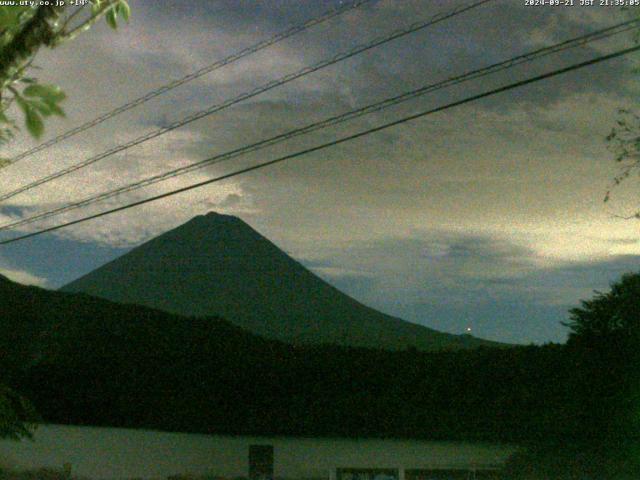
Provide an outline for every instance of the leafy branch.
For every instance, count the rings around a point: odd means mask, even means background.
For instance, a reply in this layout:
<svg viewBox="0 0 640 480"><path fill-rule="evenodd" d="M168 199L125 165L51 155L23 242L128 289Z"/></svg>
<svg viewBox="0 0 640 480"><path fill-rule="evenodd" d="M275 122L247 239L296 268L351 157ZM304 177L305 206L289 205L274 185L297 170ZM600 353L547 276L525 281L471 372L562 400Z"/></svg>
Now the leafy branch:
<svg viewBox="0 0 640 480"><path fill-rule="evenodd" d="M40 138L44 131L44 119L50 116L65 116L60 104L66 97L59 87L40 83L38 79L25 76L38 51L42 47L54 48L64 42L72 40L87 30L103 17L111 28L117 29L119 18L128 21L130 14L130 8L126 0L92 0L86 5L72 9L66 5L24 6L0 6L0 146L13 139L19 129L15 121L8 113L9 108L14 102L22 114L27 131L35 138ZM77 21L85 12L89 13L78 23Z"/></svg>
<svg viewBox="0 0 640 480"><path fill-rule="evenodd" d="M630 177L636 171L640 172L640 116L628 109L624 108L618 110L618 117L614 126L609 134L606 138L607 148L613 153L615 162L618 164L618 172L614 177L604 197L605 204L611 199L613 190ZM621 9L628 18L638 18L637 10L630 7L624 7ZM615 215L616 218L627 219L636 219L640 220L640 210L630 215L625 216L619 215ZM633 34L633 40L636 44L640 42L640 30L635 30Z"/></svg>

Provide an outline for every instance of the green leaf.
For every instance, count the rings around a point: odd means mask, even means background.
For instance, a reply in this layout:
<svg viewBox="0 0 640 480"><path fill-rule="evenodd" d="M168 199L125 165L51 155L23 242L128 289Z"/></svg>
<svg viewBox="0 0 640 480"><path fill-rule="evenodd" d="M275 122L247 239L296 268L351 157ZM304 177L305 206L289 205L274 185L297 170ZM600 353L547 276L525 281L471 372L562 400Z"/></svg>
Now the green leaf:
<svg viewBox="0 0 640 480"><path fill-rule="evenodd" d="M42 118L34 108L30 108L25 111L25 124L30 134L37 139L41 137L44 130L44 124Z"/></svg>
<svg viewBox="0 0 640 480"><path fill-rule="evenodd" d="M49 105L48 105L50 109L52 114L61 117L66 117L64 110L60 108L57 104L51 104Z"/></svg>
<svg viewBox="0 0 640 480"><path fill-rule="evenodd" d="M12 6L4 6L0 7L0 29L10 29L14 28L19 27L21 23L25 20L24 15L27 12L33 13L36 11L27 6L10 5Z"/></svg>
<svg viewBox="0 0 640 480"><path fill-rule="evenodd" d="M33 109L34 109L43 116L46 117L50 116L53 113L51 108L50 105L40 100L34 100L29 102Z"/></svg>
<svg viewBox="0 0 640 480"><path fill-rule="evenodd" d="M27 103L22 96L18 95L16 95L15 98L17 104L22 111L22 112L26 114L26 111L29 107Z"/></svg>
<svg viewBox="0 0 640 480"><path fill-rule="evenodd" d="M42 118L38 112L29 101L26 101L23 97L17 96L15 98L18 105L23 112L25 117L25 124L28 131L33 137L38 138L41 136L44 130L44 126Z"/></svg>
<svg viewBox="0 0 640 480"><path fill-rule="evenodd" d="M131 11L130 7L126 1L127 0L121 0L118 4L116 8L118 9L118 13L122 19L124 19L127 23L129 20Z"/></svg>
<svg viewBox="0 0 640 480"><path fill-rule="evenodd" d="M91 10L92 10L92 14L98 14L102 7L102 1L100 0L91 0L92 5Z"/></svg>
<svg viewBox="0 0 640 480"><path fill-rule="evenodd" d="M57 85L52 85L36 84L38 83L30 85L23 90L23 95L30 97L39 97L47 103L57 103L65 99L66 97L65 93Z"/></svg>
<svg viewBox="0 0 640 480"><path fill-rule="evenodd" d="M117 29L117 14L115 8L110 8L106 14L106 21L109 26L113 29Z"/></svg>

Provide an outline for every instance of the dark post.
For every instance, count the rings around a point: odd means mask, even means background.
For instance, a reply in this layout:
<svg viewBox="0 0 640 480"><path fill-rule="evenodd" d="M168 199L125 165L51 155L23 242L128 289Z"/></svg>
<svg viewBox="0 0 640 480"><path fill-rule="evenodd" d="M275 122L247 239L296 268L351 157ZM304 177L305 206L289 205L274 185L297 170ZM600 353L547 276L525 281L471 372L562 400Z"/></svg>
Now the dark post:
<svg viewBox="0 0 640 480"><path fill-rule="evenodd" d="M273 480L274 476L274 447L271 445L249 445L249 480Z"/></svg>

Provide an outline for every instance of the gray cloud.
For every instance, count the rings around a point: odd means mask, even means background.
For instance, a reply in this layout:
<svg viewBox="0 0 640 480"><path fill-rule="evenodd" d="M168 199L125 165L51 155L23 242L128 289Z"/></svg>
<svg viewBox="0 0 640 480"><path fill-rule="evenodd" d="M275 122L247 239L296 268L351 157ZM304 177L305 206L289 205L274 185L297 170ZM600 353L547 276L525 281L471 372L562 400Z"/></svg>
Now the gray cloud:
<svg viewBox="0 0 640 480"><path fill-rule="evenodd" d="M308 260L302 262L322 276L324 270L332 267L345 269L345 275L327 276L335 285L364 302L389 313L435 328L461 334L468 325L476 335L518 343L554 341L564 341L567 331L560 323L568 318L568 310L584 299L590 298L594 289L604 290L624 273L640 270L640 255L620 256L597 262L571 262L559 264L544 264L536 254L526 247L492 237L449 234L442 232L431 236L388 239L376 242L354 242L346 249L330 250L320 259Z"/></svg>
<svg viewBox="0 0 640 480"><path fill-rule="evenodd" d="M269 238L306 261L320 258L312 267L363 300L393 313L456 332L472 320L477 334L517 341L563 337L555 319L568 305L634 263L640 249L635 224L613 220L600 201L614 170L603 139L615 119L615 109L636 100L639 86L630 69L637 61L631 57L445 112L268 169L60 233L56 240L72 251L77 240L109 247L134 245L211 208L239 214ZM231 149L426 84L616 22L618 10L526 8L518 2L499 1L272 91L13 200L4 205L2 219L51 207ZM38 56L41 80L63 85L68 94L67 119L48 123L47 136L59 133L162 84L328 9L339 2L295 1L151 2L135 1L132 24L114 33L101 23L78 42ZM460 4L453 1L381 0L176 90L16 166L0 178L3 192L242 92L420 18ZM612 43L572 52L434 95L248 156L240 162L215 166L109 203L135 200L324 142L569 62L587 58L622 44ZM54 277L59 266L37 271L26 248L6 267ZM24 136L11 151L36 143ZM635 199L635 191L617 198Z"/></svg>

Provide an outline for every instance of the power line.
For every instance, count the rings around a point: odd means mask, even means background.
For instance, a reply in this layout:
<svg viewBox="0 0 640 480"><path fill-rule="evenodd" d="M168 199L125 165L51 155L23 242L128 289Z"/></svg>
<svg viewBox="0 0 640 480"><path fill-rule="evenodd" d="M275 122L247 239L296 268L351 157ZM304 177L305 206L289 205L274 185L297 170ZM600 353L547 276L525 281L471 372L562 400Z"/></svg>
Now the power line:
<svg viewBox="0 0 640 480"><path fill-rule="evenodd" d="M298 136L306 134L366 115L441 89L479 78L529 62L553 54L636 29L640 26L640 19L634 19L549 46L545 47L475 70L435 83L418 88L387 99L280 134L243 147L222 153L195 163L155 175L109 191L105 192L44 212L0 226L1 231L32 223L83 207L181 175L215 164L223 162L288 140Z"/></svg>
<svg viewBox="0 0 640 480"><path fill-rule="evenodd" d="M143 143L229 107L324 68L355 56L359 54L453 17L480 6L494 0L481 0L467 5L461 6L447 12L435 15L426 20L416 22L404 29L397 30L387 35L376 38L368 43L359 45L348 51L340 53L331 58L271 81L243 94L195 113L123 144L117 146L64 169L60 170L12 191L0 195L0 201L6 200L22 193L91 165L105 158Z"/></svg>
<svg viewBox="0 0 640 480"><path fill-rule="evenodd" d="M142 96L99 116L94 119L67 131L51 139L23 152L4 162L2 168L8 166L36 153L46 149L60 142L96 126L118 115L134 108L156 97L187 83L275 44L315 26L345 13L358 8L372 0L357 0L352 3L326 12L319 16L292 27L271 37L236 52L216 62L201 68L185 76L170 82L147 93Z"/></svg>
<svg viewBox="0 0 640 480"><path fill-rule="evenodd" d="M478 94L438 107L407 116L400 119L322 144L248 167L204 181L108 210L17 237L0 241L0 245L4 245L40 235L135 207L162 199L207 185L219 182L246 173L260 169L359 138L429 115L485 98L490 96L573 71L640 50L640 45L618 51L536 76Z"/></svg>

